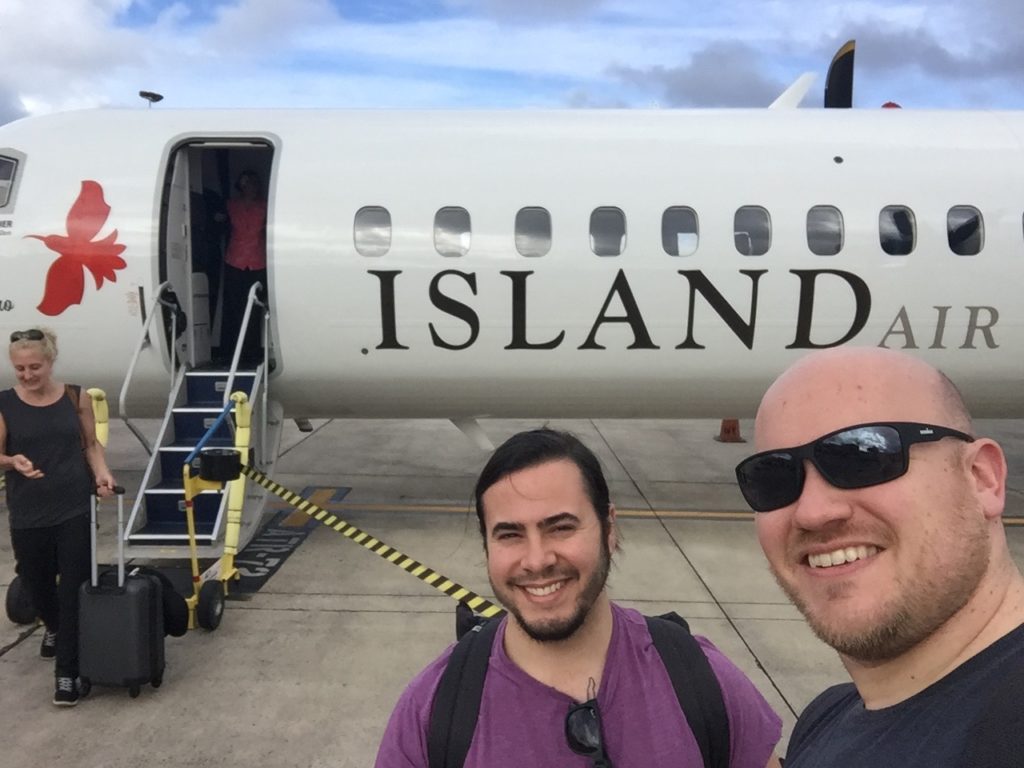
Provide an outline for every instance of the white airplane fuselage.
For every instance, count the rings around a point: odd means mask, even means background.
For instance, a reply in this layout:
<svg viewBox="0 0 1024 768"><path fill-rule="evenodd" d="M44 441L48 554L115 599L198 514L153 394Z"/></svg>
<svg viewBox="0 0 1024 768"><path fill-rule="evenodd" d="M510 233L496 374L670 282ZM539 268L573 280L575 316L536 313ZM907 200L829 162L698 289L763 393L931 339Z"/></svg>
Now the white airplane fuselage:
<svg viewBox="0 0 1024 768"><path fill-rule="evenodd" d="M1024 416L1024 113L815 110L476 112L303 111L89 111L26 119L0 127L0 156L17 160L9 205L0 207L0 324L5 332L41 324L55 329L60 340L59 376L117 393L143 324L143 307L174 269L189 271L187 212L174 214L172 172L184 146L193 148L191 192L220 157L221 192L247 155L266 163L268 280L273 357L270 395L295 417L727 417L751 415L769 380L807 350L842 343L910 350L942 368L960 386L977 416ZM57 311L43 300L48 270L60 253L35 236L71 236L66 220L87 181L98 185L110 215L95 214L87 240L121 244L125 266L98 288L88 269L80 301ZM162 325L140 358L131 398L133 412L162 413L168 388L169 345ZM807 216L814 206L832 206L843 214L842 249L835 255L815 255L807 244ZM685 257L666 253L662 215L674 205L691 208L699 221L698 248ZM522 208L543 208L550 216L550 249L542 256L522 256L516 247L515 217ZM895 204L914 212L913 252L892 256L880 246L879 212ZM972 206L982 214L983 246L975 256L952 252L946 215L956 206ZM762 207L770 218L770 245L764 255L741 254L734 216L741 206ZM356 214L368 206L389 212L389 241L384 255L360 254L353 232ZM620 210L626 227L620 255L598 256L592 250L591 215L601 207ZM461 256L442 256L435 247L435 215L449 206L464 209L470 221Z"/></svg>

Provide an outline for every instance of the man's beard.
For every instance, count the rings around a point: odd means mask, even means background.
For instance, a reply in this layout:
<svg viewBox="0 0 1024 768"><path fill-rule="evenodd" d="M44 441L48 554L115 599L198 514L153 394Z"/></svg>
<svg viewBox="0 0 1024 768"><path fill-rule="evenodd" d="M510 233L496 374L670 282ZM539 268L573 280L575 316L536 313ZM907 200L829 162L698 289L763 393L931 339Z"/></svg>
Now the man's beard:
<svg viewBox="0 0 1024 768"><path fill-rule="evenodd" d="M803 615L818 638L846 657L867 664L883 662L899 657L932 635L964 607L975 593L988 568L990 540L985 523L972 512L961 506L960 513L949 524L964 532L957 538L956 557L930 550L924 554L932 567L920 570L894 584L893 596L880 605L875 616L864 619L862 627L844 627L842 620L829 620L798 593L795 587L774 574L777 581ZM837 584L827 598L842 599L843 585Z"/></svg>
<svg viewBox="0 0 1024 768"><path fill-rule="evenodd" d="M611 557L606 537L602 536L601 557L594 571L581 590L571 615L563 619L551 619L529 623L517 608L514 601L508 597L510 591L497 589L492 580L491 584L495 594L526 634L532 639L538 642L556 642L566 640L578 631L585 622L592 608L605 586L609 574ZM557 569L553 568L538 575L542 579L557 575ZM511 586L512 590L519 588Z"/></svg>

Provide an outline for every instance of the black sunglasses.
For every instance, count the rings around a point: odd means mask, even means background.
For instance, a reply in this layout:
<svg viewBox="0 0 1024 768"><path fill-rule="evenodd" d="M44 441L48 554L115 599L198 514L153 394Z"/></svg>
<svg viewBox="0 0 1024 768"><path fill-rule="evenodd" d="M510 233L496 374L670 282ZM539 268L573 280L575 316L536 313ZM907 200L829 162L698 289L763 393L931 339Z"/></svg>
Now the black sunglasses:
<svg viewBox="0 0 1024 768"><path fill-rule="evenodd" d="M614 768L604 749L600 716L596 698L592 698L587 701L572 706L567 713L565 723L565 734L569 747L574 753L590 758L594 768Z"/></svg>
<svg viewBox="0 0 1024 768"><path fill-rule="evenodd" d="M36 329L30 329L22 331L16 331L10 334L10 343L22 340L39 341L43 340L45 337L43 331Z"/></svg>
<svg viewBox="0 0 1024 768"><path fill-rule="evenodd" d="M757 512L768 512L794 503L802 493L805 477L804 460L809 461L827 482L839 489L858 489L889 482L905 474L909 467L909 448L912 444L937 441L947 437L973 442L974 438L966 433L946 427L912 422L888 422L855 425L832 432L801 446L767 451L748 457L735 468L740 489L751 508Z"/></svg>

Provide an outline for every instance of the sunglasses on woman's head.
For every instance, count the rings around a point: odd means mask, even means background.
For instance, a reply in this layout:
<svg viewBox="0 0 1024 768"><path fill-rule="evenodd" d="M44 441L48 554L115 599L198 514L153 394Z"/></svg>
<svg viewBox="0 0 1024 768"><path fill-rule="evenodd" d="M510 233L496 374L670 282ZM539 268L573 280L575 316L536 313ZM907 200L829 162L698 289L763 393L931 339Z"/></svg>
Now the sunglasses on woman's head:
<svg viewBox="0 0 1024 768"><path fill-rule="evenodd" d="M10 343L22 340L36 341L40 341L44 339L44 333L38 329L30 329L22 331L16 331L10 334Z"/></svg>
<svg viewBox="0 0 1024 768"><path fill-rule="evenodd" d="M905 474L909 467L909 448L912 444L937 441L947 437L973 442L975 438L963 432L942 426L910 422L885 422L856 425L837 430L798 447L770 450L748 457L735 468L740 489L751 508L757 512L768 512L794 503L801 495L806 474L804 461L809 461L829 484L839 489L859 489L888 482Z"/></svg>
<svg viewBox="0 0 1024 768"><path fill-rule="evenodd" d="M573 752L591 759L593 768L613 768L604 748L600 716L596 698L592 698L587 701L573 706L568 711L565 722L565 732L568 745Z"/></svg>

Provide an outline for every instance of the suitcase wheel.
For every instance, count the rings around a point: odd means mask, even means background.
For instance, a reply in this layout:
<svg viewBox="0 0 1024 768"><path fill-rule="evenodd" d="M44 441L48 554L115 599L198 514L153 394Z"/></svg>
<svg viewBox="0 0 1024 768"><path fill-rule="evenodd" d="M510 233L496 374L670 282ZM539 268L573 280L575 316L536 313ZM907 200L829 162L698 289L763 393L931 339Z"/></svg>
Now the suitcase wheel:
<svg viewBox="0 0 1024 768"><path fill-rule="evenodd" d="M154 689L159 688L162 684L163 680L161 674L152 680L151 684Z"/></svg>
<svg viewBox="0 0 1024 768"><path fill-rule="evenodd" d="M79 679L79 693L82 698L88 696L91 691L91 681L88 677L84 677Z"/></svg>
<svg viewBox="0 0 1024 768"><path fill-rule="evenodd" d="M134 699L140 695L140 685L131 685L128 690L129 696Z"/></svg>
<svg viewBox="0 0 1024 768"><path fill-rule="evenodd" d="M31 602L28 592L19 576L15 576L7 588L6 599L6 612L10 621L16 624L26 625L35 623L38 614Z"/></svg>

